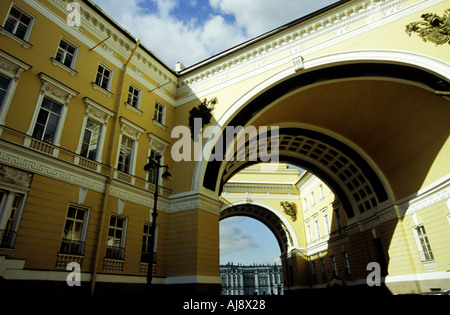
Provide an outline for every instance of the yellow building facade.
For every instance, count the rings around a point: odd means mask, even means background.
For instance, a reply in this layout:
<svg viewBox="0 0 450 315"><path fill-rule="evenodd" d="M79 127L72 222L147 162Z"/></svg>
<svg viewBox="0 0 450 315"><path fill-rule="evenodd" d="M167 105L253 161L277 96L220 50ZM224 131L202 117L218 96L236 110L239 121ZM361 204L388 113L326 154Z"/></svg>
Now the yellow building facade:
<svg viewBox="0 0 450 315"><path fill-rule="evenodd" d="M269 222L280 244L286 289L291 292L342 284L367 287L368 263L379 262L383 284L394 294L413 293L448 287L450 190L450 131L448 34L439 32L448 22L449 1L436 0L342 1L235 47L188 68L171 68L90 1L21 0L0 2L0 208L0 275L12 289L26 282L28 289L44 285L50 292L64 292L71 289L66 282L70 262L79 264L82 290L94 294L113 289L140 292L145 287L150 258L150 229L156 188L159 194L153 282L161 291L190 289L200 293L220 293L219 254L219 220L232 215L250 215ZM201 142L191 140L186 131L193 127L194 107L211 120L202 127ZM297 169L285 169L276 163L265 169L247 169L250 165L267 160L263 148L272 153L272 162L290 163L309 171L299 177ZM260 133L257 141L225 137L227 128L254 127ZM157 155L173 176L168 182L143 167ZM234 193L242 193L242 181L253 181L250 198L229 198ZM274 173L281 182L269 184ZM210 108L201 112L203 99ZM255 185L259 181L273 186Z"/></svg>

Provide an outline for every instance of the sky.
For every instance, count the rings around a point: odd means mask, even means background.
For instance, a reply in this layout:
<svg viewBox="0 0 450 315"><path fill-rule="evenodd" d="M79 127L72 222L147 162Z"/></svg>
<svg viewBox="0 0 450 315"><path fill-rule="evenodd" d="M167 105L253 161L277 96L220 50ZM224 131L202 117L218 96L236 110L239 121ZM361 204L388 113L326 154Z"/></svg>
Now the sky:
<svg viewBox="0 0 450 315"><path fill-rule="evenodd" d="M244 42L306 15L337 1L335 0L126 0L91 0L115 21L137 38L161 60L168 66L173 69L177 62L181 62L184 66L188 67Z"/></svg>
<svg viewBox="0 0 450 315"><path fill-rule="evenodd" d="M273 233L263 224L257 220L248 217L236 216L220 220L220 264L226 264L230 262L237 264L239 263L245 265L274 263L281 264L280 254L281 256L280 248Z"/></svg>

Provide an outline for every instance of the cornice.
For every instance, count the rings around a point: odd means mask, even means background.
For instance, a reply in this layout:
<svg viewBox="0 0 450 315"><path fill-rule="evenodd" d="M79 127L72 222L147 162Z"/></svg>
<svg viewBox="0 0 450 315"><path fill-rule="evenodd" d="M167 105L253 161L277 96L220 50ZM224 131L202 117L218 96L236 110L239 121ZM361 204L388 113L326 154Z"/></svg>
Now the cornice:
<svg viewBox="0 0 450 315"><path fill-rule="evenodd" d="M442 1L438 0L421 1L405 8L402 6L410 0L362 0L352 1L305 21L300 22L296 25L291 26L287 29L256 41L250 46L243 45L223 54L204 61L195 67L188 68L180 72L180 80L178 94L177 106L182 105L196 97L200 98L207 94L249 78L255 75L283 65L294 67L292 63L293 59L310 54L356 36L377 27L381 26ZM319 40L322 36L325 40Z"/></svg>
<svg viewBox="0 0 450 315"><path fill-rule="evenodd" d="M81 16L81 27L74 27L67 25L68 24L42 4L35 0L24 0L29 4L59 26L91 48L106 39L108 39L97 47L94 50L119 68L123 70L123 61L118 57L121 56L122 60L127 60L131 54L136 44L135 40L131 34L124 35L125 30L111 19L107 21L87 5L82 5ZM157 86L149 86L155 88L160 85L169 82L165 87L175 94L177 86L177 78L174 72L154 56L149 53L146 47L141 44L132 61L135 66L131 69L136 73L135 78L142 79L142 73L146 73L148 77L157 82ZM65 14L69 13L66 8L70 0L47 0L61 12ZM87 31L96 37L98 41L94 42L86 37L83 32ZM161 98L167 98L163 92L155 91ZM97 7L96 7L102 14L107 15Z"/></svg>

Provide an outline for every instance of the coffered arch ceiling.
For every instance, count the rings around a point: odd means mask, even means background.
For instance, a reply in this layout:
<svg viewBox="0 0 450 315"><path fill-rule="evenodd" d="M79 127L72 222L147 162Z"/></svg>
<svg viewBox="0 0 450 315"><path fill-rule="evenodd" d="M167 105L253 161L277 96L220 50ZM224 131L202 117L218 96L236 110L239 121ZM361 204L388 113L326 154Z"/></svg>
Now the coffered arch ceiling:
<svg viewBox="0 0 450 315"><path fill-rule="evenodd" d="M435 95L431 91L443 89L448 82L429 72L407 66L381 63L364 63L330 67L301 74L287 79L257 96L230 119L228 126L280 126L279 133L280 161L293 163L312 171L334 189L350 218L357 212L365 212L385 202L401 198L418 191L426 179L432 176L431 168L439 152L444 146L450 134L450 104L445 98ZM220 192L223 185L233 174L252 163L252 161L222 161L212 161L208 163L202 185L211 190Z"/></svg>

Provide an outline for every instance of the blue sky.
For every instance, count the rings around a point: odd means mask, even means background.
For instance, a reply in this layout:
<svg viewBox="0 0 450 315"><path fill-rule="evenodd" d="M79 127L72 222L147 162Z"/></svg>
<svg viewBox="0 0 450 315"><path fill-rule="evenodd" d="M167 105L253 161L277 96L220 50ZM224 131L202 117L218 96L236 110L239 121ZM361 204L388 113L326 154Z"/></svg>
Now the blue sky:
<svg viewBox="0 0 450 315"><path fill-rule="evenodd" d="M335 2L335 0L126 0L92 0L105 12L158 56L165 63L172 69L179 60L186 66L190 66L237 45Z"/></svg>
<svg viewBox="0 0 450 315"><path fill-rule="evenodd" d="M220 221L220 238L221 242L220 249L220 263L225 264L229 262L238 263L249 265L255 263L259 264L274 263L281 264L280 256L281 254L279 246L274 235L265 225L258 221L249 217L235 216Z"/></svg>

